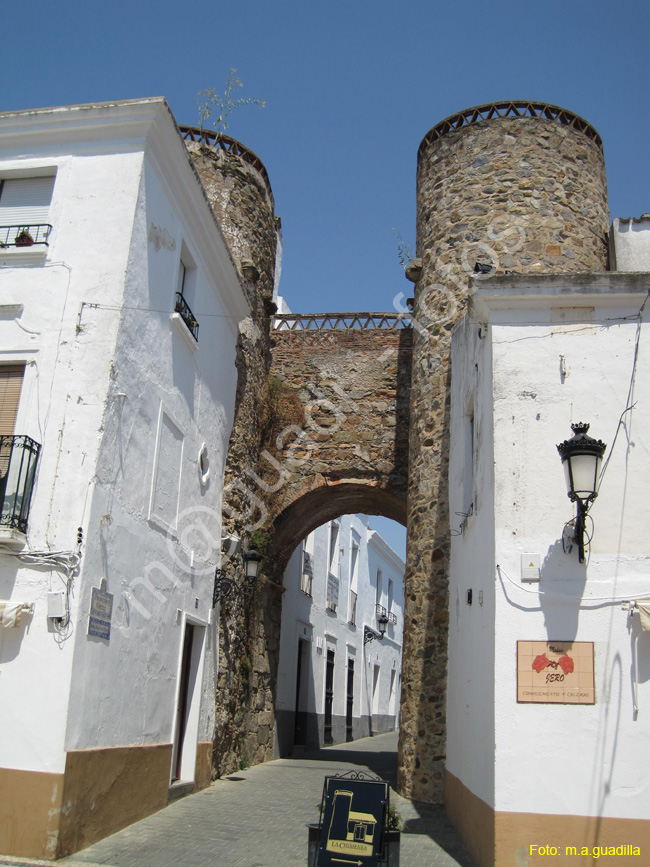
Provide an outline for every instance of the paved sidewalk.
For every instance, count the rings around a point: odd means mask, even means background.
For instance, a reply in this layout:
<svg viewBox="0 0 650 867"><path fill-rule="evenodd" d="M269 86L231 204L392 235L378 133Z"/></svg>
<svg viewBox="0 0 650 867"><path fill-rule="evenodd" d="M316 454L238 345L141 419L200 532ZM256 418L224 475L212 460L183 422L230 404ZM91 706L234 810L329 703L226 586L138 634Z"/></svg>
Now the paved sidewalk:
<svg viewBox="0 0 650 867"><path fill-rule="evenodd" d="M370 770L395 784L397 735L390 733L328 748L296 758L278 760L254 767L213 783L208 789L178 801L155 814L58 863L67 867L87 867L90 863L115 867L256 867L288 867L307 864L307 824L318 820L324 775L353 769ZM415 804L391 793L391 802L404 817L401 850L401 867L473 867L441 807Z"/></svg>

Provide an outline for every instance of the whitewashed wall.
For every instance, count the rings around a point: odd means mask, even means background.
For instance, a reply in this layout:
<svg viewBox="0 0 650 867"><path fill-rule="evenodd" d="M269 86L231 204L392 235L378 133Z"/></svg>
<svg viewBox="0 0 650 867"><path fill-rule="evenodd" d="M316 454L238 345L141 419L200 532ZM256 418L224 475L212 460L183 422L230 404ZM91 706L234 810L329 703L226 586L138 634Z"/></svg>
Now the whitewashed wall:
<svg viewBox="0 0 650 867"><path fill-rule="evenodd" d="M592 278L531 278L530 284L492 281L477 293L473 321L459 330L457 351L487 362L492 351L492 389L487 375L479 392L483 419L492 413L494 483L485 487L484 499L494 501L494 549L486 535L471 543L471 528L462 541L455 536L452 590L465 587L468 566L474 557L477 575L493 569L495 653L491 654L488 639L476 648L469 632L450 641L450 769L473 791L500 811L646 818L650 807L650 794L644 760L650 749L650 736L643 719L650 704L650 641L635 618L630 621L619 600L650 597L650 579L647 571L648 481L648 388L643 373L649 363L644 312L633 389L626 409L634 365L638 315L647 294L648 281L621 275L602 275ZM596 705L517 704L516 696L516 640L574 640L595 642ZM620 418L624 420L598 498L593 507L594 533L588 565L579 566L576 552L564 554L560 543L564 523L574 517L556 444L571 437L570 422L591 422L590 434L612 446ZM489 761L481 759L482 773L473 776L453 728L465 716L463 739L478 735L482 716L470 711L487 689L473 678L466 684L453 684L459 669L489 676L478 652L482 646L494 665L494 796L489 800ZM542 566L540 585L521 584L520 554L539 553ZM638 651L638 714L634 709L634 655ZM460 622L476 615L476 599L468 613L460 596ZM479 345L478 326L491 320L487 340ZM490 756L489 738L483 738L483 751ZM463 376L467 382L472 373L467 364Z"/></svg>
<svg viewBox="0 0 650 867"><path fill-rule="evenodd" d="M73 551L78 527L87 521L88 497L96 457L117 322L116 313L108 313L94 337L91 354L77 351L75 333L82 302L100 296L106 305L119 304L142 159L142 154L100 155L43 154L37 158L11 157L12 146L9 140L0 171L9 177L45 166L57 170L49 218L53 226L49 249L5 250L1 257L0 287L3 303L23 305L19 315L0 319L0 362L27 362L15 433L29 435L43 446L32 501L28 531L29 549ZM60 640L46 617L47 590L64 590L65 584L60 571L26 565L8 553L0 553L0 598L35 603L35 613L18 628L0 630L0 700L8 712L1 715L0 766L62 772L65 760L63 745L72 659L73 639ZM113 200L110 221L112 243L106 244L107 214L100 201ZM76 624L78 595L71 596L71 616ZM89 178L95 195L88 196Z"/></svg>
<svg viewBox="0 0 650 867"><path fill-rule="evenodd" d="M366 719L363 734L371 734L373 666L380 665L378 701L375 715L386 716L398 713L403 621L403 562L376 533L368 528L369 519L364 516L344 515L339 520L339 600L336 612L327 609L327 576L332 522L319 527L294 552L285 572L278 686L277 711L292 713L295 708L298 639L309 641L309 672L307 713L323 716L325 708L325 685L327 649L335 651L333 716L342 719L346 715L347 659L352 658L355 664L354 693L355 730L359 731L359 720ZM376 610L376 573L378 567L382 569L384 580L383 605L387 605L388 578L392 578L394 587L393 611L398 624L389 626L384 640L363 644L365 625L377 630ZM359 542L356 625L350 624L350 593L352 534ZM305 548L313 554L313 581L311 598L300 590L303 552ZM391 671L395 671L393 702L389 702Z"/></svg>
<svg viewBox="0 0 650 867"><path fill-rule="evenodd" d="M220 555L220 511L224 461L233 414L236 375L234 359L237 324L247 309L233 266L165 102L154 99L76 115L59 111L41 118L10 121L22 149L32 134L35 151L55 121L60 124L58 146L35 159L0 162L0 171L46 165L58 167L49 219L54 227L47 253L8 251L0 275L2 298L25 305L19 319L0 319L0 360L35 360L27 368L16 431L29 434L43 445L27 536L30 548L73 549L78 526L84 530L83 558L72 601L73 634L58 648L45 616L45 592L64 587L58 573L19 564L15 557L0 553L0 597L37 603L29 628L0 631L1 691L3 706L17 709L0 723L0 765L36 770L63 770L64 749L165 742L172 740L184 621L206 626L198 687L191 725L195 740L212 736L211 693L216 653L211 614L212 576ZM200 322L198 351L171 320L181 249L196 267L193 311ZM91 591L104 577L114 600L111 642L86 636ZM154 482L154 460L160 439L161 409L181 433L171 438L180 460L173 466L161 459ZM206 442L211 470L205 486L199 479L198 454ZM157 519L155 507L160 505L167 521Z"/></svg>
<svg viewBox="0 0 650 867"><path fill-rule="evenodd" d="M447 724L447 768L480 798L493 807L494 789L495 593L494 570L494 501L491 350L484 325L479 335L479 325L467 316L454 330L452 344L452 377L450 483L450 511L451 549L449 612L449 642ZM470 589L472 594L471 605L468 600Z"/></svg>

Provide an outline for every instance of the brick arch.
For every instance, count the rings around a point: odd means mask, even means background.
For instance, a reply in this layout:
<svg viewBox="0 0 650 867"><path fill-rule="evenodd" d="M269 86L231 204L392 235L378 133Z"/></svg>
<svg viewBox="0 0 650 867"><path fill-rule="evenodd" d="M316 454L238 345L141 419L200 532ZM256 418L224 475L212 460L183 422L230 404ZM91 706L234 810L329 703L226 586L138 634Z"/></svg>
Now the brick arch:
<svg viewBox="0 0 650 867"><path fill-rule="evenodd" d="M269 446L275 454L263 450L257 492L266 503L271 540L269 553L277 582L297 543L318 526L344 513L380 514L406 525L412 331L401 314L374 314L278 315L272 335L272 361L270 375L291 390L301 405L302 422L289 425Z"/></svg>
<svg viewBox="0 0 650 867"><path fill-rule="evenodd" d="M332 483L323 480L322 484L305 493L296 496L277 516L273 524L273 536L269 553L269 560L274 563L277 573L282 574L293 551L302 539L319 526L343 514L357 513L383 516L406 526L406 498L395 491L360 480L348 480Z"/></svg>

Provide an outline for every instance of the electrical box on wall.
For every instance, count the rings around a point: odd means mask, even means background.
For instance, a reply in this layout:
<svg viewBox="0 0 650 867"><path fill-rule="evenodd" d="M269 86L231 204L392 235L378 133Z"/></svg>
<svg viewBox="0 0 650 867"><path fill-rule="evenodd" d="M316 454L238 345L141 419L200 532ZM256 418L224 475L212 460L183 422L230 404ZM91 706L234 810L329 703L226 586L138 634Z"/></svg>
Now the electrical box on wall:
<svg viewBox="0 0 650 867"><path fill-rule="evenodd" d="M57 619L62 619L65 615L65 591L55 591L47 593L47 614L48 618Z"/></svg>
<svg viewBox="0 0 650 867"><path fill-rule="evenodd" d="M521 554L521 581L527 583L540 582L540 554Z"/></svg>

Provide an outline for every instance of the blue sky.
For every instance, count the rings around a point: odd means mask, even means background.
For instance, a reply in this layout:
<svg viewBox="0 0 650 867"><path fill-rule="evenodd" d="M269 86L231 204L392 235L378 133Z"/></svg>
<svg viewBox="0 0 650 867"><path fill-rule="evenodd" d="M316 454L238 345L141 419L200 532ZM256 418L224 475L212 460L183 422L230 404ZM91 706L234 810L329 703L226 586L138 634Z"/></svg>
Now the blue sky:
<svg viewBox="0 0 650 867"><path fill-rule="evenodd" d="M10 2L3 10L3 46L0 55L0 110L165 95L180 124L197 123L196 92L208 88L222 89L231 66L246 86L238 94L267 101L264 109L247 105L233 114L228 132L260 155L269 173L285 238L281 290L294 311L391 310L395 294L410 290L399 263L394 227L414 247L416 150L424 134L443 118L468 106L508 98L541 100L561 105L585 117L600 133L604 142L612 216L637 216L650 209L650 121L647 74L650 4L643 0L617 6L609 0L509 0L440 2L436 0L326 0L234 0L214 2L155 0L114 0L109 4L63 1L28 8Z"/></svg>

